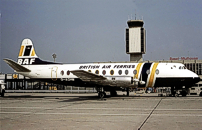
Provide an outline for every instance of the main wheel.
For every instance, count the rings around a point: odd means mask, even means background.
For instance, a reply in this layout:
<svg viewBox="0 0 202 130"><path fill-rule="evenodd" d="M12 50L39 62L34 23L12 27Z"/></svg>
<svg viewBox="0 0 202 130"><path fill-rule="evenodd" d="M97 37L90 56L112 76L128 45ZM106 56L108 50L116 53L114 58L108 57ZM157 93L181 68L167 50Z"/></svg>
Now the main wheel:
<svg viewBox="0 0 202 130"><path fill-rule="evenodd" d="M179 94L177 93L175 93L175 97L179 97Z"/></svg>
<svg viewBox="0 0 202 130"><path fill-rule="evenodd" d="M202 96L202 90L199 95L200 96Z"/></svg>
<svg viewBox="0 0 202 130"><path fill-rule="evenodd" d="M1 97L5 97L4 96L5 91L3 90L1 94Z"/></svg>
<svg viewBox="0 0 202 130"><path fill-rule="evenodd" d="M106 94L105 92L99 92L98 95L98 97L103 98L107 95Z"/></svg>
<svg viewBox="0 0 202 130"><path fill-rule="evenodd" d="M181 93L184 98L187 94L187 92L186 91L182 91Z"/></svg>

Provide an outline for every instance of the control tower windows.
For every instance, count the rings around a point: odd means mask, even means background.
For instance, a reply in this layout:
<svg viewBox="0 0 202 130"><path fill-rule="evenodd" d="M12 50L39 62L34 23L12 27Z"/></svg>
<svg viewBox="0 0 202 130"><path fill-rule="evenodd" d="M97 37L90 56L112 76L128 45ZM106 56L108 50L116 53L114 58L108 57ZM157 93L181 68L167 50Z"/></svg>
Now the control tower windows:
<svg viewBox="0 0 202 130"><path fill-rule="evenodd" d="M126 53L130 52L129 51L129 29L126 29Z"/></svg>

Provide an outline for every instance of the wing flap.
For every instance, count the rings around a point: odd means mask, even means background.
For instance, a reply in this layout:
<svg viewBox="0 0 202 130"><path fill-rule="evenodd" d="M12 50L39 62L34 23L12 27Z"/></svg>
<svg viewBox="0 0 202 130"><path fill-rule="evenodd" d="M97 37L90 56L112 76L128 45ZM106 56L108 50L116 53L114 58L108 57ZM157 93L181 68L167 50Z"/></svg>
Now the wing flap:
<svg viewBox="0 0 202 130"><path fill-rule="evenodd" d="M32 71L23 66L10 59L4 59L5 62L12 68L16 71L19 72L30 72Z"/></svg>
<svg viewBox="0 0 202 130"><path fill-rule="evenodd" d="M76 76L78 77L83 81L89 82L90 81L96 82L97 80L97 82L100 81L108 79L102 76L91 73L83 70L75 70L73 71L69 71L72 73Z"/></svg>

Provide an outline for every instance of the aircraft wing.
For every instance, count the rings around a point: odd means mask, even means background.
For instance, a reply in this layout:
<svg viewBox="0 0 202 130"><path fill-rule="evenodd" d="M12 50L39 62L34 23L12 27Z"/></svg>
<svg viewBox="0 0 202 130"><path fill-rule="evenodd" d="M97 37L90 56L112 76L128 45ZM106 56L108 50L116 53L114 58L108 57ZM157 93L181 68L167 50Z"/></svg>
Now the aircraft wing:
<svg viewBox="0 0 202 130"><path fill-rule="evenodd" d="M108 79L102 76L91 73L83 70L75 70L73 71L69 71L72 73L83 81L88 82L92 81L93 82L97 82L102 81Z"/></svg>
<svg viewBox="0 0 202 130"><path fill-rule="evenodd" d="M16 71L19 72L30 72L32 71L23 66L10 59L4 59L5 62L12 68Z"/></svg>

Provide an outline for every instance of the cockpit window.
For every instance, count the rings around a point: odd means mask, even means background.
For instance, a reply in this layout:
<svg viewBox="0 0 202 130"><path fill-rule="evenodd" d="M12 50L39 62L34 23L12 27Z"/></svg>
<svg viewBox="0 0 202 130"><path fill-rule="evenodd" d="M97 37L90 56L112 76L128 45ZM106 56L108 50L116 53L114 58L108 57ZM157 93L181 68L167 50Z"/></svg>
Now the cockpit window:
<svg viewBox="0 0 202 130"><path fill-rule="evenodd" d="M179 69L186 69L186 67L184 66L180 66Z"/></svg>

